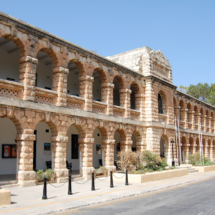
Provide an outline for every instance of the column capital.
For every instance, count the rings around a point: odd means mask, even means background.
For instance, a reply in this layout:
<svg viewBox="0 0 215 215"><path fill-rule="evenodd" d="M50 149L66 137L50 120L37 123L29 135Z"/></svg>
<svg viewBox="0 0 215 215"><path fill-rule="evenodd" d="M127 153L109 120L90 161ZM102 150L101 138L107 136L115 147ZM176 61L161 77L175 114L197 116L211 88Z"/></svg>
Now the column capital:
<svg viewBox="0 0 215 215"><path fill-rule="evenodd" d="M94 81L94 77L88 75L84 75L80 77L79 80L80 81L89 81L93 82Z"/></svg>
<svg viewBox="0 0 215 215"><path fill-rule="evenodd" d="M102 83L101 87L104 88L114 88L114 84L110 83Z"/></svg>
<svg viewBox="0 0 215 215"><path fill-rule="evenodd" d="M23 56L25 57L21 57L19 60L20 65L22 63L23 63L30 62L28 63L38 64L38 59L36 58L34 58L30 56Z"/></svg>
<svg viewBox="0 0 215 215"><path fill-rule="evenodd" d="M69 69L62 67L57 67L53 69L53 73L63 73L68 74L69 73Z"/></svg>

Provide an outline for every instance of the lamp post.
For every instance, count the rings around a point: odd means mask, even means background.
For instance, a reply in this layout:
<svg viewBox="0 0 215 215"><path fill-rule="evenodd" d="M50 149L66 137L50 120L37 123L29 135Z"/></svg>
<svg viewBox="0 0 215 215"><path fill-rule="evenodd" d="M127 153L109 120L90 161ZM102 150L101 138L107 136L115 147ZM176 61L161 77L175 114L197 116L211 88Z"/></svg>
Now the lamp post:
<svg viewBox="0 0 215 215"><path fill-rule="evenodd" d="M170 142L172 143L172 166L175 166L174 156L174 152L173 147L174 141L173 138Z"/></svg>

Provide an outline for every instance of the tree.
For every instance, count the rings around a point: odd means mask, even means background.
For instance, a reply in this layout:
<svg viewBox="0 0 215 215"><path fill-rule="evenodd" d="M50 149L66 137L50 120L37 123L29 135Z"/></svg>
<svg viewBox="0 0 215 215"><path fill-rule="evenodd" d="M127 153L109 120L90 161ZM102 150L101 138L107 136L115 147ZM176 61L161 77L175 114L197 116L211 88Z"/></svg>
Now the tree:
<svg viewBox="0 0 215 215"><path fill-rule="evenodd" d="M180 90L194 97L210 104L215 105L215 84L212 84L210 85L206 83L205 84L199 83L196 85L192 85L192 84L189 86L188 87L180 85Z"/></svg>

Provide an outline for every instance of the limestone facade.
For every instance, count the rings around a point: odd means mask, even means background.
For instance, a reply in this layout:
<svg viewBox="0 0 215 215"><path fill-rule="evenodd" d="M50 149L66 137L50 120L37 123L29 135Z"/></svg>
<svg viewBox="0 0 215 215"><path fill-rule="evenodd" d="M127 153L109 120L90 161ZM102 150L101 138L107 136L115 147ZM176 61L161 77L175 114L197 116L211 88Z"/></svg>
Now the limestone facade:
<svg viewBox="0 0 215 215"><path fill-rule="evenodd" d="M97 127L102 135L102 149L104 156L104 165L110 170L115 170L114 161L114 148L115 140L114 135L116 131L120 134L120 150L131 150L132 140L132 134L136 135L136 151L150 150L160 154L161 138L165 139L164 150L168 164L172 159L172 147L171 140L176 140L175 119L179 117L181 132L180 136L184 157L199 150L199 128L203 131L204 154L214 160L214 146L215 142L214 117L215 107L200 101L176 90L176 86L172 85L172 69L167 59L163 55L161 51L153 51L147 47L131 51L136 53L120 54L119 60L114 63L116 56L105 58L75 45L35 27L0 12L0 40L0 49L12 40L19 52L18 71L18 81L4 80L7 78L0 78L0 118L8 118L15 124L17 132L16 140L17 146L17 180L22 187L35 183L35 173L33 169L34 144L35 138L34 130L39 122L45 122L49 125L51 132L51 149L53 153L53 165L58 181L67 177L68 173L66 166L66 145L68 141L67 131L72 124L77 128L79 136L79 149L81 153L81 172L86 178L93 169L93 145L94 141L93 132ZM47 73L46 77L51 81L51 89L39 87L38 67L40 63L47 55L51 60L52 67L51 76ZM69 65L75 65L79 75L78 81L73 84L79 87L79 96L69 93L68 86L73 81L67 79L72 71ZM93 100L93 83L99 78L101 85L100 89L101 99ZM118 92L119 105L114 104L115 91ZM174 156L177 157L176 148L174 143ZM158 94L162 100L159 108ZM16 49L9 49L7 53L12 53ZM3 71L0 64L0 76ZM94 76L95 71L99 76ZM41 72L46 74L46 70Z"/></svg>

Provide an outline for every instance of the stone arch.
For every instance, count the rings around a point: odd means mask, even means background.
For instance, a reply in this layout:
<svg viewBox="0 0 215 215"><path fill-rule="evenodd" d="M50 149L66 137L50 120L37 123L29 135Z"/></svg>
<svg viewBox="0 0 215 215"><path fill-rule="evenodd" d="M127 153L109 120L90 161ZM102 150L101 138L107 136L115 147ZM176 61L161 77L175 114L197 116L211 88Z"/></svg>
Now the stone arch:
<svg viewBox="0 0 215 215"><path fill-rule="evenodd" d="M79 61L79 63L73 61L69 61L67 68L69 69L69 72L67 76L67 93L71 95L78 96L80 96L80 78L82 74L81 73L79 69L82 65ZM83 72L83 68L81 71Z"/></svg>
<svg viewBox="0 0 215 215"><path fill-rule="evenodd" d="M138 84L136 82L132 82L130 86L131 93L130 96L130 109L134 109L139 110L140 108L140 102L138 102L137 94L140 92L140 88Z"/></svg>
<svg viewBox="0 0 215 215"><path fill-rule="evenodd" d="M68 120L65 127L66 131L66 134L68 138L68 140L66 144L66 160L70 165L72 162L72 170L73 168L72 174L82 174L82 166L85 166L84 161L85 158L84 157L86 156L84 150L84 139L86 134L82 126L77 124L76 122Z"/></svg>
<svg viewBox="0 0 215 215"><path fill-rule="evenodd" d="M187 121L188 123L192 123L192 107L190 103L188 103L187 106L188 111L187 114Z"/></svg>
<svg viewBox="0 0 215 215"><path fill-rule="evenodd" d="M211 112L210 117L211 115L211 130L212 128L211 132L214 133L214 112Z"/></svg>
<svg viewBox="0 0 215 215"><path fill-rule="evenodd" d="M55 54L52 50L48 50L47 48L43 48L38 51L36 57L38 59L38 63L36 67L36 73L35 86L42 88L44 88L49 90L53 90L54 86L54 77L55 76L53 72L53 71L56 66L57 62L56 58L57 58Z"/></svg>
<svg viewBox="0 0 215 215"><path fill-rule="evenodd" d="M20 58L25 56L28 55L27 52L27 46L28 44L17 36L18 35L13 36L11 33L7 33L2 29L0 29L0 38L2 37L6 39L6 40L10 40L14 42L16 45L19 51L20 57ZM15 28L14 31L16 31Z"/></svg>
<svg viewBox="0 0 215 215"><path fill-rule="evenodd" d="M113 104L119 106L123 106L122 90L124 89L124 85L123 80L119 75L116 75L113 80L114 87L113 92Z"/></svg>
<svg viewBox="0 0 215 215"><path fill-rule="evenodd" d="M207 152L208 152L207 156L210 160L212 158L211 147L211 143L212 143L211 139L208 139L208 147Z"/></svg>
<svg viewBox="0 0 215 215"><path fill-rule="evenodd" d="M167 135L163 134L160 136L160 154L159 152L160 157L167 159L167 154L169 146L169 139Z"/></svg>
<svg viewBox="0 0 215 215"><path fill-rule="evenodd" d="M189 137L189 142L190 146L189 149L189 154L193 154L194 148L194 142L193 137Z"/></svg>
<svg viewBox="0 0 215 215"><path fill-rule="evenodd" d="M177 117L175 118L179 117L177 115L177 111L178 107L176 98L174 96L173 98L173 103L174 113L174 117Z"/></svg>
<svg viewBox="0 0 215 215"><path fill-rule="evenodd" d="M136 135L135 136L136 145L135 143L136 151L138 152L142 152L145 148L144 143L143 145L143 140L141 134L138 130L134 130L132 134L132 135ZM132 140L133 142L133 137Z"/></svg>
<svg viewBox="0 0 215 215"><path fill-rule="evenodd" d="M205 118L205 126L208 127L209 127L209 120L210 114L209 116L209 111L210 110L206 109L205 114L206 115ZM209 132L209 128L208 129L207 127L206 132Z"/></svg>
<svg viewBox="0 0 215 215"><path fill-rule="evenodd" d="M203 149L203 154L206 158L207 155L206 154L207 149L206 148L206 140L204 136L203 137L202 141Z"/></svg>
<svg viewBox="0 0 215 215"><path fill-rule="evenodd" d="M187 154L188 156L187 145L187 138L184 136L182 136L181 141L182 146L181 149L181 159L184 164L186 162Z"/></svg>
<svg viewBox="0 0 215 215"><path fill-rule="evenodd" d="M200 110L200 115L201 113L200 117L201 119L200 124L201 122L201 127L204 126L204 109L202 107Z"/></svg>
<svg viewBox="0 0 215 215"><path fill-rule="evenodd" d="M166 96L165 94L161 89L158 93L158 113L161 114L167 114L166 111L167 113L166 107L167 103L166 100Z"/></svg>
<svg viewBox="0 0 215 215"><path fill-rule="evenodd" d="M35 57L39 55L38 54L39 52L43 52L47 54L50 58L52 62L53 66L53 68L55 68L59 66L61 66L59 61L59 57L58 56L52 48L48 47L47 43L44 43L40 42L36 44L35 49Z"/></svg>
<svg viewBox="0 0 215 215"><path fill-rule="evenodd" d="M199 110L197 105L195 105L194 108L195 114L194 118L194 122L196 125L200 123L198 122L199 116Z"/></svg>
<svg viewBox="0 0 215 215"><path fill-rule="evenodd" d="M24 47L21 41L19 42L11 37L7 37L9 36L5 37L0 37L0 57L1 55L0 62L0 78L9 81L21 82L22 67L21 69L20 64L20 62L19 61L22 56Z"/></svg>
<svg viewBox="0 0 215 215"><path fill-rule="evenodd" d="M181 121L182 121L186 120L184 118L184 111L185 105L184 100L181 99L179 102L180 109L179 110L179 117Z"/></svg>
<svg viewBox="0 0 215 215"><path fill-rule="evenodd" d="M19 149L20 151L21 146L19 140L18 130L19 128L19 122L16 121L16 119L5 116L6 117L0 117L0 128L1 126L0 133L0 155L1 153L0 162L0 175L4 175L6 178L8 174L8 178L5 180L16 180L18 168L18 164L17 160L19 156L18 152L17 154L17 149Z"/></svg>
<svg viewBox="0 0 215 215"><path fill-rule="evenodd" d="M94 70L92 75L94 79L93 84L93 100L105 102L105 97L106 92L104 87L103 87L107 82L107 78L105 73L102 69L98 68L94 69Z"/></svg>
<svg viewBox="0 0 215 215"><path fill-rule="evenodd" d="M93 146L93 165L94 167L105 166L105 164L108 158L107 151L107 132L105 128L99 126L95 128L93 132L94 143Z"/></svg>

